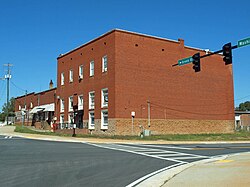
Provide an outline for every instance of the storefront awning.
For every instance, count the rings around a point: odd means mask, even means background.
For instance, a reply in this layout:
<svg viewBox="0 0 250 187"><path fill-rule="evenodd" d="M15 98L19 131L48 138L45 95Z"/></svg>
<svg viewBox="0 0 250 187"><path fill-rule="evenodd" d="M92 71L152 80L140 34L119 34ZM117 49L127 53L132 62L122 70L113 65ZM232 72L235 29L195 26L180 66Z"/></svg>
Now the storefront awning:
<svg viewBox="0 0 250 187"><path fill-rule="evenodd" d="M45 112L54 111L54 103L50 104L49 104L37 106L33 108L30 112L32 114L40 112Z"/></svg>

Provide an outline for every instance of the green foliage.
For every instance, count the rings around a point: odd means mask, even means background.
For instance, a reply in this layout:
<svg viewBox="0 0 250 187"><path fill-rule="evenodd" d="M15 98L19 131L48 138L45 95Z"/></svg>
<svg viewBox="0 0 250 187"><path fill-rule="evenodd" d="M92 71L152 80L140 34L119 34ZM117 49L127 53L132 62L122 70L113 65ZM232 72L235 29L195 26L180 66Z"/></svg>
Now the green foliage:
<svg viewBox="0 0 250 187"><path fill-rule="evenodd" d="M7 112L9 112L9 116L15 116L15 111L14 113L15 109L15 100L13 97L9 100L9 104L7 107L7 102L5 103L4 104L2 108L2 112L0 114L0 121L4 121L7 115Z"/></svg>
<svg viewBox="0 0 250 187"><path fill-rule="evenodd" d="M245 101L247 102L241 103L240 102L239 107L236 107L236 110L243 111L250 111L250 101Z"/></svg>

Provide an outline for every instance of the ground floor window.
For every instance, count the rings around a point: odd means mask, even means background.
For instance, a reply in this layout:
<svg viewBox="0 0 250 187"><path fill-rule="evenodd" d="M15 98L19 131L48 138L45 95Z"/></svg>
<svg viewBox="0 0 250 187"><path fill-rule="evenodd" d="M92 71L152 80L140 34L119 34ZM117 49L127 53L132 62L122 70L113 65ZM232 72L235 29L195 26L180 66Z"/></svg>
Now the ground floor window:
<svg viewBox="0 0 250 187"><path fill-rule="evenodd" d="M74 116L71 112L68 117L68 122L69 124L73 124L74 122Z"/></svg>
<svg viewBox="0 0 250 187"><path fill-rule="evenodd" d="M104 129L108 129L108 111L107 110L103 110L101 113L101 128Z"/></svg>
<svg viewBox="0 0 250 187"><path fill-rule="evenodd" d="M94 129L95 127L95 123L94 112L89 112L89 129Z"/></svg>

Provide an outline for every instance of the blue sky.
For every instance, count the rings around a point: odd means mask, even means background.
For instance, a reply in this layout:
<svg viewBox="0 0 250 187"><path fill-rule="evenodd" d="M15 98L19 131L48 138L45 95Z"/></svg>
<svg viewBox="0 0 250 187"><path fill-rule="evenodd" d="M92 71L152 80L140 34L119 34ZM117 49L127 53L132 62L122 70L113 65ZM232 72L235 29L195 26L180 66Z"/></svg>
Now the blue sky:
<svg viewBox="0 0 250 187"><path fill-rule="evenodd" d="M194 0L92 0L0 0L0 77L4 77L5 71L3 64L10 63L14 65L11 69L12 77L10 84L10 96L13 97L23 95L25 89L29 92L36 92L47 90L51 78L56 84L56 70L57 58L60 53L64 53L115 28L138 32L175 40L182 37L185 41L185 45L204 49L219 50L226 43L230 42L234 45L241 39L250 37L250 0L212 0L208 1ZM233 62L234 78L235 100L236 105L250 99L250 78L249 74L250 66L250 46L246 46L233 51ZM0 80L0 108L6 101L6 81Z"/></svg>

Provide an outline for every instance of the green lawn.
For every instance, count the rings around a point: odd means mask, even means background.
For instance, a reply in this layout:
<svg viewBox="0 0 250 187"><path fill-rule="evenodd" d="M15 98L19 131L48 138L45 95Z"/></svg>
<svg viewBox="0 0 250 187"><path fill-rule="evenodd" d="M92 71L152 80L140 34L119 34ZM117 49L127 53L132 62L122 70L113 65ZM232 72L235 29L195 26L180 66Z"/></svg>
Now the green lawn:
<svg viewBox="0 0 250 187"><path fill-rule="evenodd" d="M77 134L76 137L89 138L91 137L96 138L120 139L123 140L157 140L178 141L235 141L246 140L250 140L250 132L244 131L239 131L241 132L237 132L229 134L173 134L175 135L170 134L166 135L154 135L147 137L142 138L137 136L116 136L118 135L112 136L108 136L92 135L88 134L88 135ZM26 127L16 126L15 132L46 135L59 136L73 136L69 134L54 133L52 132L41 132L35 131Z"/></svg>

